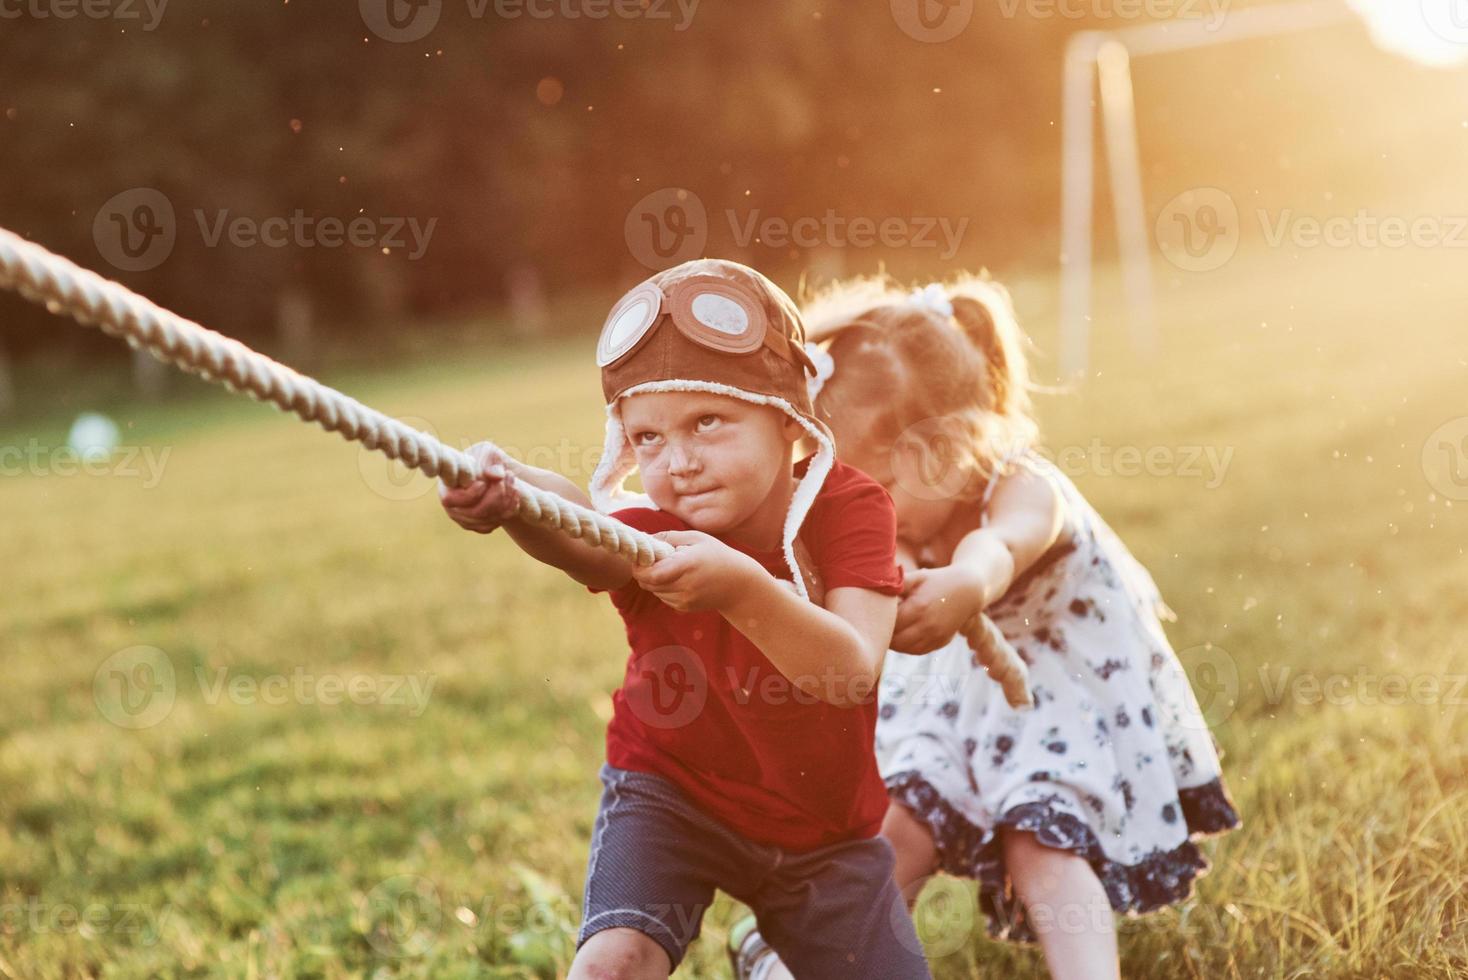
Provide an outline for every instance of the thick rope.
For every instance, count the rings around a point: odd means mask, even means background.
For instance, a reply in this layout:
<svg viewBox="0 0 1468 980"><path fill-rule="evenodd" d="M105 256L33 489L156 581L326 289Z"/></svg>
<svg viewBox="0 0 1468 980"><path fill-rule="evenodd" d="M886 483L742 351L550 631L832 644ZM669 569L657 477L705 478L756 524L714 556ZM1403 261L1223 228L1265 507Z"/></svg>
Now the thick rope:
<svg viewBox="0 0 1468 980"><path fill-rule="evenodd" d="M378 412L227 337L167 311L138 294L0 228L0 285L86 326L93 326L181 369L299 416L454 486L469 486L481 471L473 458L426 434ZM521 516L645 565L673 553L670 545L607 516L517 480Z"/></svg>
<svg viewBox="0 0 1468 980"><path fill-rule="evenodd" d="M48 311L98 329L183 370L276 406L459 488L470 485L481 471L472 457L218 333L168 311L114 281L108 280L0 227L0 286L46 307ZM522 517L608 550L640 565L648 565L674 551L667 543L553 493L516 481ZM1016 707L1031 705L1025 664L992 622L981 613L963 630L978 659L1005 691L1007 702Z"/></svg>
<svg viewBox="0 0 1468 980"><path fill-rule="evenodd" d="M962 634L973 652L975 661L985 667L991 678L1000 685L1010 706L1020 709L1033 707L1026 664L1000 630L986 614L979 613L964 627Z"/></svg>

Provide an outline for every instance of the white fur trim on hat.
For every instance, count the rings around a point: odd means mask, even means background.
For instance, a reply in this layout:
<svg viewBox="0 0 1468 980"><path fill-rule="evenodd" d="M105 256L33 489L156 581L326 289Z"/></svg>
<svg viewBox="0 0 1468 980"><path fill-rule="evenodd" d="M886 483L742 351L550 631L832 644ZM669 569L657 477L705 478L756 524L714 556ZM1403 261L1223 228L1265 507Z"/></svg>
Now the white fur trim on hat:
<svg viewBox="0 0 1468 980"><path fill-rule="evenodd" d="M804 345L806 351L817 371L816 375L807 379L808 394L813 406L817 397L827 381L834 374L835 364L833 357L829 352L815 343L808 342Z"/></svg>
<svg viewBox="0 0 1468 980"><path fill-rule="evenodd" d="M835 462L834 443L823 429L800 413L785 399L751 392L733 386L705 381L664 380L643 383L630 388L609 406L604 451L592 478L589 490L595 508L604 513L631 507L658 509L647 494L631 494L624 489L625 480L636 470L635 454L620 415L620 400L635 394L666 391L705 392L733 397L750 403L776 407L798 422L818 447L803 478L796 485L783 527L782 549L797 592L803 598L810 598L795 555L794 543L800 529Z"/></svg>

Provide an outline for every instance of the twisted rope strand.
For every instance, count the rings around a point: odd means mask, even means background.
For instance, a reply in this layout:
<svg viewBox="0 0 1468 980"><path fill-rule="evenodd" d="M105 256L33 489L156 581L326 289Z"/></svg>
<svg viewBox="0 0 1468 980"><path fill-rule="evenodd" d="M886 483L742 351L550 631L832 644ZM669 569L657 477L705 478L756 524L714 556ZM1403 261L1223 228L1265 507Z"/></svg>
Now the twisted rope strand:
<svg viewBox="0 0 1468 980"><path fill-rule="evenodd" d="M1028 670L1026 664L993 621L985 614L979 613L964 627L962 634L973 652L977 662L985 667L991 678L1001 686L1008 704L1013 708L1022 709L1034 707L1028 680Z"/></svg>
<svg viewBox="0 0 1468 980"><path fill-rule="evenodd" d="M44 306L53 314L70 316L82 325L94 327L181 369L294 414L454 486L468 486L480 472L472 457L220 334L170 312L117 283L108 280L6 230L0 228L0 285ZM517 480L520 511L525 518L603 548L642 566L672 553L671 546L614 519Z"/></svg>

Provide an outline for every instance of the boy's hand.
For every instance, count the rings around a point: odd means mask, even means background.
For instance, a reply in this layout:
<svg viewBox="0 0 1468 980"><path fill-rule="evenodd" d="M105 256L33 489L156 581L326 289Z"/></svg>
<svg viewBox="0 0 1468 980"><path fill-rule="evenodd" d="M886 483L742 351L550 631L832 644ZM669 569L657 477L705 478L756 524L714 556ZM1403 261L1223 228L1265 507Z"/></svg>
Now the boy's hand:
<svg viewBox="0 0 1468 980"><path fill-rule="evenodd" d="M633 566L632 575L640 586L678 612L723 608L750 580L750 576L767 574L757 561L702 532L690 531L666 531L653 536L675 546L676 553L649 566Z"/></svg>
<svg viewBox="0 0 1468 980"><path fill-rule="evenodd" d="M519 507L512 461L491 443L477 443L466 451L480 464L481 476L466 488L451 488L439 479L439 498L448 516L463 528L487 535L517 515Z"/></svg>
<svg viewBox="0 0 1468 980"><path fill-rule="evenodd" d="M943 647L980 610L977 599L983 592L967 569L955 565L940 568L911 570L905 573L902 599L898 609L891 649L910 654L926 654Z"/></svg>

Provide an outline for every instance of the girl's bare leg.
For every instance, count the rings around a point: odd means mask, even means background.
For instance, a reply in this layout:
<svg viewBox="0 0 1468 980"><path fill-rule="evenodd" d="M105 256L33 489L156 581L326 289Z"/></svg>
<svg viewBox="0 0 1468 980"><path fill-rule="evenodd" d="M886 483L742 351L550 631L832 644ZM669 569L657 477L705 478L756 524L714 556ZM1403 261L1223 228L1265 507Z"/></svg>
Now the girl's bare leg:
<svg viewBox="0 0 1468 980"><path fill-rule="evenodd" d="M937 868L937 851L929 827L900 804L890 802L881 833L892 845L896 854L894 878L907 901L910 910L914 907L924 885Z"/></svg>
<svg viewBox="0 0 1468 980"><path fill-rule="evenodd" d="M1031 924L1040 941L1051 976L1057 980L1116 980L1120 977L1117 945L1112 908L1103 887L1088 863L1074 853L1041 845L1032 833L1005 830L1000 832L1009 874Z"/></svg>

